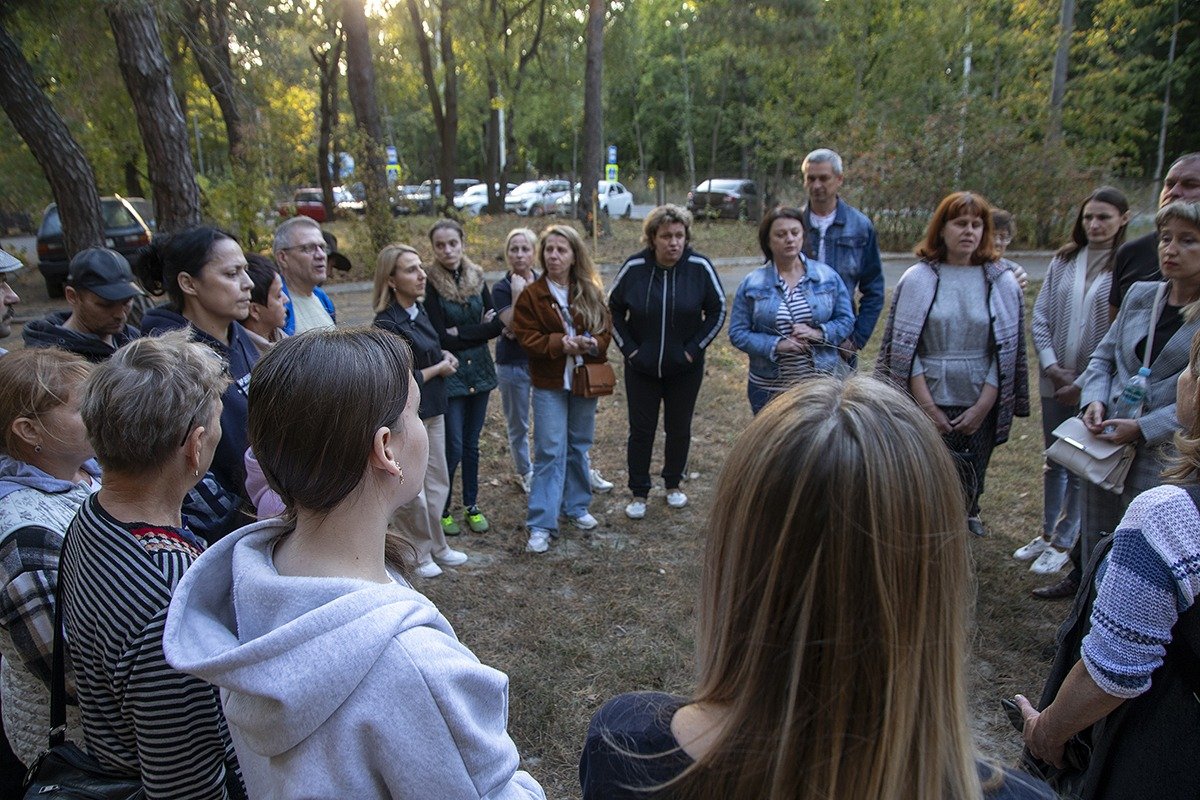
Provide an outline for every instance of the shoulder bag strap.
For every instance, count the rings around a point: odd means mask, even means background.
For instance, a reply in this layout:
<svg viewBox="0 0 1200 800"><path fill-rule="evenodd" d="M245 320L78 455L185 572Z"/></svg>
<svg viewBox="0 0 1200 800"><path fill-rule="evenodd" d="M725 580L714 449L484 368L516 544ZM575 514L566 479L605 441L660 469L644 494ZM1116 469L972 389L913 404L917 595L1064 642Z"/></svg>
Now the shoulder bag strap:
<svg viewBox="0 0 1200 800"><path fill-rule="evenodd" d="M1159 285L1155 296L1151 311L1149 328L1144 349L1143 362L1143 367L1149 369L1151 360L1152 349L1155 332L1158 320L1162 309L1163 301L1168 285L1167 281L1162 281Z"/></svg>

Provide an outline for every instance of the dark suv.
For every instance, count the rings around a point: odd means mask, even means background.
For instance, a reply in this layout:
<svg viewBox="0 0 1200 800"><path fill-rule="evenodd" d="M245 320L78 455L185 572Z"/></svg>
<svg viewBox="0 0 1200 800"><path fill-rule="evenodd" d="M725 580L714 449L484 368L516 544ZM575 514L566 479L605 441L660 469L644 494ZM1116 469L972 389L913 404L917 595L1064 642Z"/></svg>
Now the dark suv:
<svg viewBox="0 0 1200 800"><path fill-rule="evenodd" d="M101 198L105 246L118 251L129 258L141 247L149 243L156 228L152 205L143 198L109 196ZM44 278L49 296L55 299L64 295L63 287L67 277L69 260L65 249L62 227L56 203L46 207L37 235L38 267Z"/></svg>
<svg viewBox="0 0 1200 800"><path fill-rule="evenodd" d="M704 180L687 195L687 209L699 217L719 217L757 221L760 211L760 198L757 186L753 181L745 179L717 179Z"/></svg>

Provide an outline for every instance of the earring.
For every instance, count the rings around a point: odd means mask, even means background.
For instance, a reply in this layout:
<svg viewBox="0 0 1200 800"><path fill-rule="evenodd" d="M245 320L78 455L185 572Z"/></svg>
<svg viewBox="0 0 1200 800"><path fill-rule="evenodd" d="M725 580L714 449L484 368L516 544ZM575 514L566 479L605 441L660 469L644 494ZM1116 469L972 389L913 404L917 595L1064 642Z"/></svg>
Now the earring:
<svg viewBox="0 0 1200 800"><path fill-rule="evenodd" d="M194 475L195 477L199 477L199 472L197 468L195 471L194 469Z"/></svg>
<svg viewBox="0 0 1200 800"><path fill-rule="evenodd" d="M399 464L398 460L393 460L393 464L399 472L399 476L398 474L401 486L404 482L404 477L403 470Z"/></svg>
<svg viewBox="0 0 1200 800"><path fill-rule="evenodd" d="M39 453L43 450L42 449L41 445L35 445L34 450L35 453Z"/></svg>

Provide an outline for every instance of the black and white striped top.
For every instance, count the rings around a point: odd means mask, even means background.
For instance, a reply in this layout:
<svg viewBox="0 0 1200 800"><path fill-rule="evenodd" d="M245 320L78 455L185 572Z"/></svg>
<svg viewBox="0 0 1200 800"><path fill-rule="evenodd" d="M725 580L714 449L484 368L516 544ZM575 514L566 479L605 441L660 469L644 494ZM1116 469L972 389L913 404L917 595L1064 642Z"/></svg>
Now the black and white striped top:
<svg viewBox="0 0 1200 800"><path fill-rule="evenodd" d="M789 336L795 324L806 324L814 327L812 308L808 301L803 285L808 279L807 275L790 288L781 277L777 282L783 297L777 310L776 327L781 336ZM770 382L769 389L780 391L787 389L816 374L812 352L777 352L778 375ZM755 376L751 372L749 380L756 383Z"/></svg>
<svg viewBox="0 0 1200 800"><path fill-rule="evenodd" d="M147 798L175 798L220 799L245 797L237 762L215 688L197 678L171 669L164 657L162 639L166 614L175 584L203 550L203 542L186 530L119 522L106 513L94 494L84 503L68 531L60 569L60 597L64 605L64 620L88 750L105 767L124 774L140 775Z"/></svg>

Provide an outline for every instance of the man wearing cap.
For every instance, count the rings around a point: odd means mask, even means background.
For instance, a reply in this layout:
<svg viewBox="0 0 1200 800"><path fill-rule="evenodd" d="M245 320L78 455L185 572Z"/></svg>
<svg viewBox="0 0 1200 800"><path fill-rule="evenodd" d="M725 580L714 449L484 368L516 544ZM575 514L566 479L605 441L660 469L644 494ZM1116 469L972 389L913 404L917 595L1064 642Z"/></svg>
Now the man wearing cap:
<svg viewBox="0 0 1200 800"><path fill-rule="evenodd" d="M5 338L11 334L11 323L15 315L14 306L20 302L20 298L7 282L8 275L24 266L21 261L0 249L0 338ZM0 346L0 357L8 351Z"/></svg>
<svg viewBox="0 0 1200 800"><path fill-rule="evenodd" d="M125 257L116 251L100 247L92 247L79 252L69 264L65 295L71 310L54 312L42 319L32 320L25 325L23 339L28 347L58 347L77 354L94 363L106 360L119 348L138 336L138 331L127 322L133 298L141 293Z"/></svg>
<svg viewBox="0 0 1200 800"><path fill-rule="evenodd" d="M273 253L283 278L283 288L290 300L287 307L284 332L291 335L318 328L332 327L336 321L336 313L332 301L319 286L327 279L328 265L328 246L318 223L306 216L298 216L282 222L274 232Z"/></svg>

